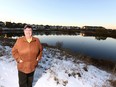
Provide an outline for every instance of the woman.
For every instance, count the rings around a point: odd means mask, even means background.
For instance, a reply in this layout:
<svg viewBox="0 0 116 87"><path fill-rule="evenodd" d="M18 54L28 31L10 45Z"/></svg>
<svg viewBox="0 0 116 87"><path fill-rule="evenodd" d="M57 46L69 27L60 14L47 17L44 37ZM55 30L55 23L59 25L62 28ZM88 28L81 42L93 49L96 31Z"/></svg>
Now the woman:
<svg viewBox="0 0 116 87"><path fill-rule="evenodd" d="M12 54L15 59L17 62L18 73L19 81L19 87L32 87L32 85L34 73L35 70L39 60L41 59L42 53L42 46L38 38L33 37L32 34L32 27L30 25L26 25L24 28L24 35L26 36L22 37L21 37L18 39L17 40L15 44L12 49Z"/></svg>

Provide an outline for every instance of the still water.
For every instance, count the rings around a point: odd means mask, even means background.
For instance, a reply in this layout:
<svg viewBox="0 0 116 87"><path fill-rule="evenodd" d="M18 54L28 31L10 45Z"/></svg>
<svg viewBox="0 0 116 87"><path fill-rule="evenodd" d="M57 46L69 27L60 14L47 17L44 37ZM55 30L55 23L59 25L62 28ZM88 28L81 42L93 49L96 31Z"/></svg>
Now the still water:
<svg viewBox="0 0 116 87"><path fill-rule="evenodd" d="M79 35L35 35L35 37L38 37L42 43L48 43L46 44L55 46L57 42L61 42L62 43L62 47L65 48L67 48L73 51L74 52L76 52L88 55L89 56L91 56L98 59L102 59L116 61L116 39L112 38L95 37L93 36L84 36L86 37Z"/></svg>

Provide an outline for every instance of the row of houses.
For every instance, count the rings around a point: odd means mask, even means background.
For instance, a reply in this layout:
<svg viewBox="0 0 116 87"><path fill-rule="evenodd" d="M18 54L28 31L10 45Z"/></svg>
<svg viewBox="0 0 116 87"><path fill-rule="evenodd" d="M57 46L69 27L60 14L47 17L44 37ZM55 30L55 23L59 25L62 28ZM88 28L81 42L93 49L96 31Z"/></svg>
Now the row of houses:
<svg viewBox="0 0 116 87"><path fill-rule="evenodd" d="M62 29L60 30L65 29L106 29L104 27L100 26L85 26L81 27L75 26L57 26L53 25L55 26L47 25L41 25L31 24L34 29L34 30L41 29L47 29L45 30L54 29L58 29L58 30ZM6 29L7 30L9 28L13 29L14 28L21 29L27 24L25 23L16 23L12 22L14 23L10 22L4 22L0 21L0 28Z"/></svg>
<svg viewBox="0 0 116 87"><path fill-rule="evenodd" d="M105 27L99 26L83 26L82 29L93 29L91 30L100 29L107 29Z"/></svg>
<svg viewBox="0 0 116 87"><path fill-rule="evenodd" d="M47 25L42 25L30 24L34 29L80 29L80 27L74 26L57 26L53 25L55 26ZM14 23L10 22L4 22L0 21L0 27L5 29L10 28L22 28L27 24L25 23L16 23L12 22Z"/></svg>

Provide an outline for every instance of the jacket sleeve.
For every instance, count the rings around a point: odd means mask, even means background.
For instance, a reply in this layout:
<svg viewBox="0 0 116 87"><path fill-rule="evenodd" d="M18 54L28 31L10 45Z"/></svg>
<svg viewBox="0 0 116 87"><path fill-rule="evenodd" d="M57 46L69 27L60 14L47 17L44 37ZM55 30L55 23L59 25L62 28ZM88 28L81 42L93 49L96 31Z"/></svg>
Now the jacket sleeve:
<svg viewBox="0 0 116 87"><path fill-rule="evenodd" d="M37 59L38 61L41 60L42 56L43 47L42 46L38 38L39 44L39 55L38 53Z"/></svg>
<svg viewBox="0 0 116 87"><path fill-rule="evenodd" d="M18 46L18 42L19 43L18 38L12 49L12 55L17 62L19 62L21 60L18 50L17 46L18 48L17 44Z"/></svg>

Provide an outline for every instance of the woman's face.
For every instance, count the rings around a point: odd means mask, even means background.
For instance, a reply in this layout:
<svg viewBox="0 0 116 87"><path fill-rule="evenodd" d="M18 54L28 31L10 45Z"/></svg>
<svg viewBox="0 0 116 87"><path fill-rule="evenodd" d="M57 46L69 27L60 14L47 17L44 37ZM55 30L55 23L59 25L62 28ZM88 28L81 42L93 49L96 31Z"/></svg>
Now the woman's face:
<svg viewBox="0 0 116 87"><path fill-rule="evenodd" d="M24 29L24 35L27 37L31 37L32 35L32 29L31 28L28 28Z"/></svg>

